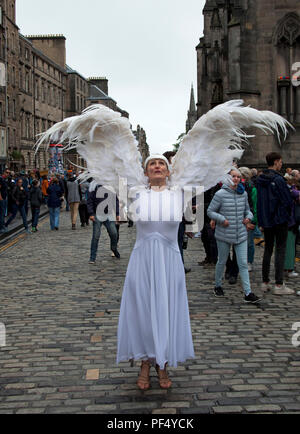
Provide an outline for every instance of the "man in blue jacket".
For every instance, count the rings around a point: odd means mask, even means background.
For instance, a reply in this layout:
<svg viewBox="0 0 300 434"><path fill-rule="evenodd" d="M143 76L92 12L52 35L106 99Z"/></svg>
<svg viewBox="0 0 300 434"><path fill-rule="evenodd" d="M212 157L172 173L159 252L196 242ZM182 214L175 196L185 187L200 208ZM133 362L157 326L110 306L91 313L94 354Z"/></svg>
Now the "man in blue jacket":
<svg viewBox="0 0 300 434"><path fill-rule="evenodd" d="M277 295L286 295L295 293L283 283L284 264L287 236L288 234L288 223L292 207L292 198L284 178L279 172L282 166L282 158L280 153L272 152L266 155L266 160L269 167L257 178L257 213L259 226L263 228L264 232L265 245L262 270L262 276L263 278L262 289L268 292L271 288L269 276L271 259L273 252L275 241L275 286L272 292Z"/></svg>

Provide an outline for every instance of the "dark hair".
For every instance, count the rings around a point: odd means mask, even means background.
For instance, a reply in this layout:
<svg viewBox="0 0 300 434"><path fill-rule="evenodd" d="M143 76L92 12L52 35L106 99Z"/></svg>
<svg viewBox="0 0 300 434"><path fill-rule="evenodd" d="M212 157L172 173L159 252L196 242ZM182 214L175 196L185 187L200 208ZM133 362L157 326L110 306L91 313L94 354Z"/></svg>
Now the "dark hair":
<svg viewBox="0 0 300 434"><path fill-rule="evenodd" d="M38 180L34 179L32 182L33 187L34 186L37 186L38 184Z"/></svg>
<svg viewBox="0 0 300 434"><path fill-rule="evenodd" d="M282 159L282 157L279 153L275 152L271 152L266 155L266 161L269 167L273 166L275 161L278 160Z"/></svg>
<svg viewBox="0 0 300 434"><path fill-rule="evenodd" d="M171 157L175 156L176 155L176 151L167 151L162 155L167 158L168 162L171 163Z"/></svg>

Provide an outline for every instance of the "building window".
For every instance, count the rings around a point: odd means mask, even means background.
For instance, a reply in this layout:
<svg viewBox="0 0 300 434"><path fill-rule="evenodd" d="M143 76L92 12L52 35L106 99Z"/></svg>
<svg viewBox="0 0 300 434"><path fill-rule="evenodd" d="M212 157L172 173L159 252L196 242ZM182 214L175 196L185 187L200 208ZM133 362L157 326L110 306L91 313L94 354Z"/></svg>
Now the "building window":
<svg viewBox="0 0 300 434"><path fill-rule="evenodd" d="M22 70L23 69L19 68L19 83L20 89L23 89L23 77Z"/></svg>
<svg viewBox="0 0 300 434"><path fill-rule="evenodd" d="M10 114L10 99L8 95L7 97L7 115L9 118Z"/></svg>
<svg viewBox="0 0 300 434"><path fill-rule="evenodd" d="M3 105L1 101L0 104L0 123L3 123Z"/></svg>
<svg viewBox="0 0 300 434"><path fill-rule="evenodd" d="M38 100L39 98L39 80L40 79L36 78L35 83L35 99Z"/></svg>
<svg viewBox="0 0 300 434"><path fill-rule="evenodd" d="M17 100L13 99L12 110L12 115L15 120L16 117L16 101Z"/></svg>
<svg viewBox="0 0 300 434"><path fill-rule="evenodd" d="M29 73L30 72L26 71L25 76L25 91L29 93L30 89L30 78Z"/></svg>
<svg viewBox="0 0 300 434"><path fill-rule="evenodd" d="M26 115L25 124L25 137L29 139L30 137L30 120L29 115Z"/></svg>

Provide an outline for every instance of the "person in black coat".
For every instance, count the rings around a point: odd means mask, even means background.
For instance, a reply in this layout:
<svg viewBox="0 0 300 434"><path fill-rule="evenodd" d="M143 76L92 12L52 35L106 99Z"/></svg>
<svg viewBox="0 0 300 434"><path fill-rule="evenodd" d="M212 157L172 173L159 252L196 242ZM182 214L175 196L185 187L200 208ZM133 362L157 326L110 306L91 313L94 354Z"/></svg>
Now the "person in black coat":
<svg viewBox="0 0 300 434"><path fill-rule="evenodd" d="M43 203L43 197L42 192L39 186L39 181L35 179L32 183L32 186L29 193L29 199L31 204L32 224L32 232L37 232L38 230L37 228L40 211L41 204Z"/></svg>
<svg viewBox="0 0 300 434"><path fill-rule="evenodd" d="M286 295L295 293L292 289L287 288L283 282L284 266L285 254L288 231L288 225L293 203L289 189L284 178L279 172L282 166L282 158L280 154L274 152L267 154L266 159L268 167L257 179L257 213L259 226L263 228L264 232L265 245L263 261L262 274L263 281L262 285L262 289L266 291L272 289L270 283L269 275L270 271L270 264L275 242L275 286L272 291L276 295Z"/></svg>
<svg viewBox="0 0 300 434"><path fill-rule="evenodd" d="M28 199L28 196L26 191L23 186L23 179L19 178L12 192L12 202L13 200L12 208L12 214L9 218L5 224L6 227L8 227L10 223L14 220L16 216L18 211L19 211L22 217L24 227L27 233L31 233L28 229L28 225L26 213L25 208L25 204Z"/></svg>

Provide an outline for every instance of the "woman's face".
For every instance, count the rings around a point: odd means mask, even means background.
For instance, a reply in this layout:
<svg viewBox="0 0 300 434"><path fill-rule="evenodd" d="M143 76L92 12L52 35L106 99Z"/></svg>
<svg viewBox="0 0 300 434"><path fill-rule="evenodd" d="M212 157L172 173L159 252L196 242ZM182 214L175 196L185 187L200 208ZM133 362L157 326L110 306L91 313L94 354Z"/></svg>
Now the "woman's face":
<svg viewBox="0 0 300 434"><path fill-rule="evenodd" d="M232 170L230 173L230 174L232 178L233 183L232 188L236 189L241 180L241 176L238 171Z"/></svg>
<svg viewBox="0 0 300 434"><path fill-rule="evenodd" d="M158 159L153 159L148 162L145 172L145 175L149 178L150 184L152 180L153 181L161 181L166 180L166 179L170 174L170 173L166 164L164 160Z"/></svg>

